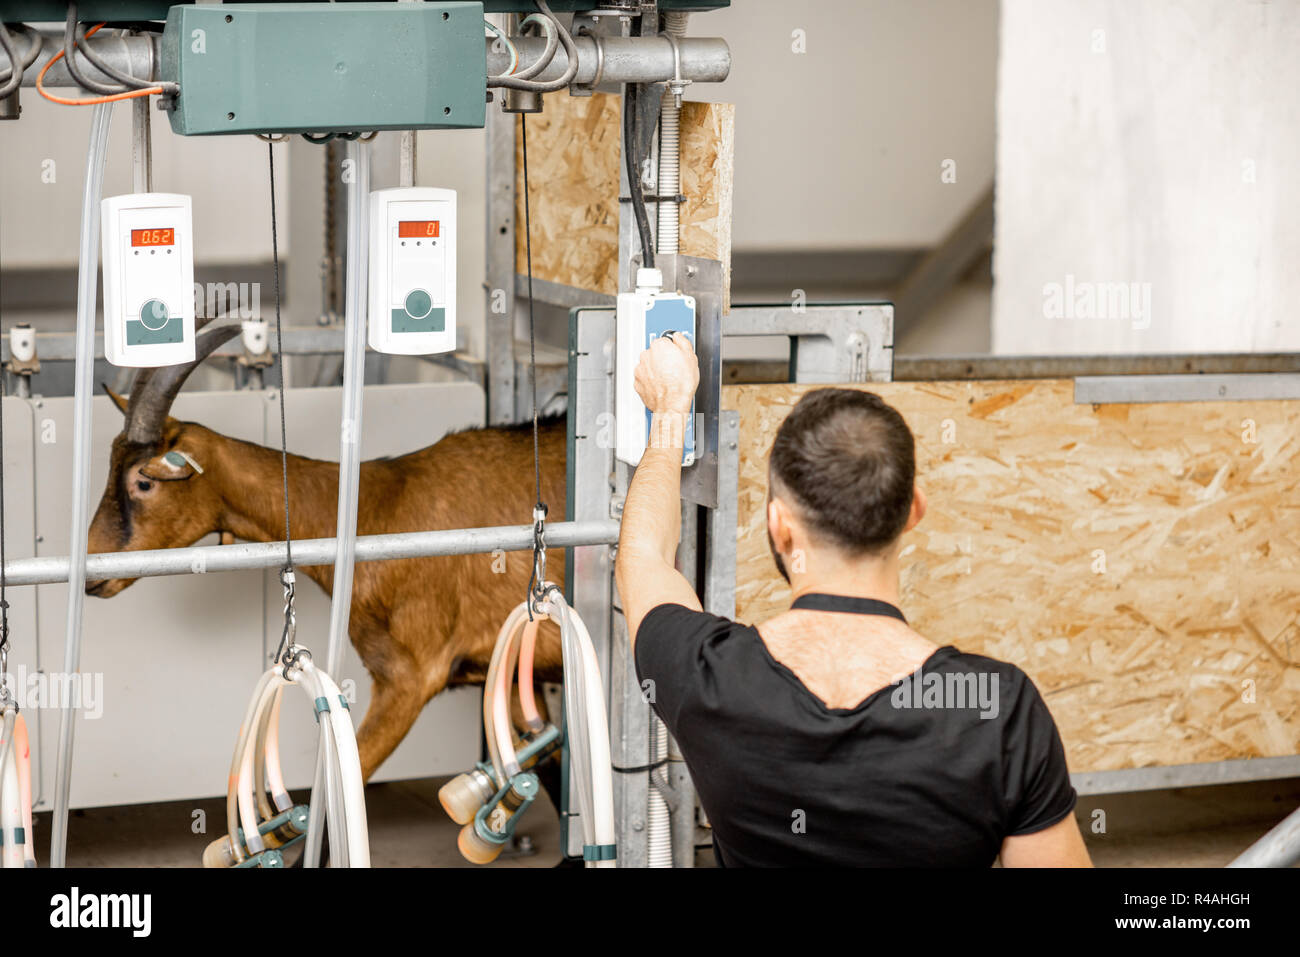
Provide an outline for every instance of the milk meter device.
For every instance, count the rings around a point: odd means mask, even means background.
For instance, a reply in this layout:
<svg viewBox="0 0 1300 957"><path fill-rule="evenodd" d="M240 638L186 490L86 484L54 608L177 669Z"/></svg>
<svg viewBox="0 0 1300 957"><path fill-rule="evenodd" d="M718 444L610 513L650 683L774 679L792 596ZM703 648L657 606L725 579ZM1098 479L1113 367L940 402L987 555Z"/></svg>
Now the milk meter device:
<svg viewBox="0 0 1300 957"><path fill-rule="evenodd" d="M373 350L388 354L422 355L454 351L456 347L456 191L442 188L408 187L373 191L370 196L370 224L371 228L368 343Z"/></svg>
<svg viewBox="0 0 1300 957"><path fill-rule="evenodd" d="M616 309L616 458L633 465L638 465L648 442L651 413L641 401L634 387L634 374L641 355L655 339L666 333L682 334L695 346L696 306L694 297L674 292L661 292L662 276L659 269L637 269L636 292L618 294ZM682 465L689 466L695 462L695 407L693 401L686 425Z"/></svg>
<svg viewBox="0 0 1300 957"><path fill-rule="evenodd" d="M154 367L191 362L195 357L194 331L195 317L193 270L191 198L185 195L160 193L138 193L106 198L101 202L105 358L115 366Z"/></svg>

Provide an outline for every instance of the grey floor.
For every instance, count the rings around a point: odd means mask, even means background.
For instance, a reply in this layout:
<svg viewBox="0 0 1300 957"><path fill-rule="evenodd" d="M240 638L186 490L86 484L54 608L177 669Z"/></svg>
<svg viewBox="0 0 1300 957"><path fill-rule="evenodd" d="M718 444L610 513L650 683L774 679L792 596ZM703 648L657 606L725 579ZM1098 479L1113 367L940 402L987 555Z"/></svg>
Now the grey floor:
<svg viewBox="0 0 1300 957"><path fill-rule="evenodd" d="M1275 781L1080 798L1077 815L1095 864L1105 867L1222 867L1300 804L1300 778ZM224 799L213 800L76 810L69 825L69 865L89 867L197 867L204 847L224 829ZM437 790L446 778L373 785L366 790L373 866L389 867L431 867L466 866L456 850L457 827L437 804ZM531 844L531 853L503 856L494 867L553 867L560 859L558 815L543 793L524 817L517 832ZM43 814L35 821L39 863L46 864L50 814ZM696 866L710 866L712 852L701 850Z"/></svg>

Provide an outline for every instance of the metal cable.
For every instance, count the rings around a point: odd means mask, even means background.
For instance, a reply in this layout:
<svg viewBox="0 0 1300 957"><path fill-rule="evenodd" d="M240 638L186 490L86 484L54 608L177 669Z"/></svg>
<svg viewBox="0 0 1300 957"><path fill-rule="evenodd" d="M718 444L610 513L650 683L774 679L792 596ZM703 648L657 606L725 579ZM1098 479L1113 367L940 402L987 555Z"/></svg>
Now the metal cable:
<svg viewBox="0 0 1300 957"><path fill-rule="evenodd" d="M22 33L29 37L29 47L22 57L18 57L14 37L4 23L0 20L0 45L10 58L10 67L6 72L0 73L0 78L4 84L0 89L0 99L5 99L21 87L22 77L26 70L38 58L43 42L41 36L24 25L19 25Z"/></svg>

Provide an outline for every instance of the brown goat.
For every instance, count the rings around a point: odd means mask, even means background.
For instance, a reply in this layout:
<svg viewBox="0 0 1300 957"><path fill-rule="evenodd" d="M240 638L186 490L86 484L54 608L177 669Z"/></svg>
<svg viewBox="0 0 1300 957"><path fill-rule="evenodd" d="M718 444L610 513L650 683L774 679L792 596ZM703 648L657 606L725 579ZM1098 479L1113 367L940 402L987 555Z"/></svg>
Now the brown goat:
<svg viewBox="0 0 1300 957"><path fill-rule="evenodd" d="M91 553L189 546L212 532L256 542L282 541L284 514L280 452L219 434L196 423L178 421L167 414L185 376L230 334L227 327L201 333L196 363L138 374L129 402L112 396L127 417L123 432L113 441L108 483L90 527L88 547ZM357 733L362 773L367 780L400 743L427 702L449 684L483 683L497 632L511 609L525 597L531 573L531 553L468 555L360 563L356 566L349 627L350 637L373 681L371 702ZM450 434L431 446L396 458L367 461L361 465L357 530L360 535L529 523L535 495L532 427L478 429ZM338 464L289 455L288 468L292 533L297 540L335 535ZM565 431L563 421L547 421L540 430L543 494L553 522L563 520L565 497ZM560 680L561 662L558 631L549 626L538 637L536 668L538 680ZM87 583L86 593L107 599L131 584L132 578ZM328 595L333 581L332 566L301 567ZM548 552L548 577L563 586L563 550ZM187 463L175 464L164 456L176 450L201 466L201 475Z"/></svg>

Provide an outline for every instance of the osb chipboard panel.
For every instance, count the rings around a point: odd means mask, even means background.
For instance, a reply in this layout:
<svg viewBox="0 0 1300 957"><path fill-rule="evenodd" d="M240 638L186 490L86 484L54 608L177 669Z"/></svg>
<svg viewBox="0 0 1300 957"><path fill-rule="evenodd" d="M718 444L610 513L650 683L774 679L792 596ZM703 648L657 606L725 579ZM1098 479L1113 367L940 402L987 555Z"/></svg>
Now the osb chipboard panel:
<svg viewBox="0 0 1300 957"><path fill-rule="evenodd" d="M936 642L1014 662L1036 681L1059 724L1073 772L1297 754L1300 739L1300 401L1203 402L1076 406L1070 381L883 383L868 387L900 410L917 438L918 483L928 496L929 513L905 539L901 570L903 607L914 627ZM726 387L722 406L740 411L741 431L737 576L737 617L759 622L788 608L789 591L773 568L766 537L767 455L776 429L807 386L765 385Z"/></svg>
<svg viewBox="0 0 1300 957"><path fill-rule="evenodd" d="M535 278L613 295L618 292L618 194L621 154L621 97L598 93L588 97L554 95L546 98L545 111L528 119L530 202L533 274ZM681 120L681 186L686 199L680 216L680 249L683 254L722 261L727 289L725 303L729 306L734 149L734 105L683 102ZM521 275L526 269L522 136L516 134L516 268ZM656 214L653 203L646 208L653 220Z"/></svg>

